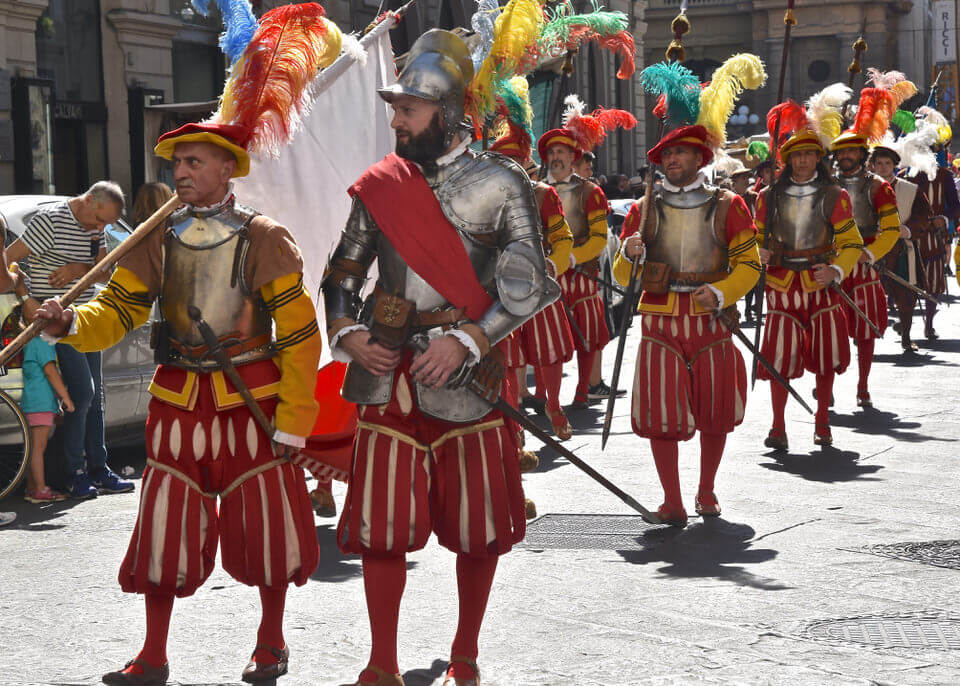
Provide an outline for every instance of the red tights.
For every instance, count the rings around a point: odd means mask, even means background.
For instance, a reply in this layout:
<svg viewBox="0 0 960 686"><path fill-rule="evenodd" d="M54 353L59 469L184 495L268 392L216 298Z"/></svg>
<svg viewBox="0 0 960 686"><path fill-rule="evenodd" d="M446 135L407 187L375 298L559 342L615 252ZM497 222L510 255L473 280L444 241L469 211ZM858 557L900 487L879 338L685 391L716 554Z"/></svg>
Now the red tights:
<svg viewBox="0 0 960 686"><path fill-rule="evenodd" d="M575 399L577 401L586 401L594 362L598 351L582 351L578 350L577 354L578 362L578 382Z"/></svg>
<svg viewBox="0 0 960 686"><path fill-rule="evenodd" d="M857 393L858 395L866 395L868 392L868 379L874 355L875 343L875 339L867 339L856 342L858 354L858 359L859 375Z"/></svg>
<svg viewBox="0 0 960 686"><path fill-rule="evenodd" d="M664 493L664 503L669 510L678 511L683 509L683 502L680 487L678 461L678 441L670 439L651 439L651 447L658 474ZM718 433L709 433L700 431L701 465L698 493L706 496L714 492L714 483L725 445L726 434Z"/></svg>
<svg viewBox="0 0 960 686"><path fill-rule="evenodd" d="M560 402L559 398L562 379L562 363L557 363L541 367L535 367L534 370L536 382L536 395L541 398L545 398L547 407L554 412L560 409Z"/></svg>
<svg viewBox="0 0 960 686"><path fill-rule="evenodd" d="M406 556L393 557L370 555L363 555L364 584L372 638L371 654L369 663L390 674L399 673L397 655L397 630L400 604L406 581ZM459 603L459 617L457 629L450 654L475 660L478 653L478 638L499 557L477 558L459 554L456 563ZM471 667L460 662L452 664L450 672L457 678L474 678ZM361 681L375 682L378 676L370 669L361 673Z"/></svg>
<svg viewBox="0 0 960 686"><path fill-rule="evenodd" d="M816 375L816 388L817 406L815 421L817 425L829 425L829 408L833 393L835 374L826 375ZM788 391L779 383L771 380L771 395L773 414L772 429L785 435L785 409L788 398Z"/></svg>
<svg viewBox="0 0 960 686"><path fill-rule="evenodd" d="M146 634L143 647L137 658L151 665L159 667L167 662L166 648L168 636L168 632L174 604L174 596L170 594L145 594L146 618ZM259 587L260 591L262 614L257 636L257 645L270 646L280 651L285 645L282 630L282 624L287 586L277 588ZM257 650L253 658L259 663L274 663L278 660L269 650ZM139 664L134 664L123 671L142 675L143 671Z"/></svg>

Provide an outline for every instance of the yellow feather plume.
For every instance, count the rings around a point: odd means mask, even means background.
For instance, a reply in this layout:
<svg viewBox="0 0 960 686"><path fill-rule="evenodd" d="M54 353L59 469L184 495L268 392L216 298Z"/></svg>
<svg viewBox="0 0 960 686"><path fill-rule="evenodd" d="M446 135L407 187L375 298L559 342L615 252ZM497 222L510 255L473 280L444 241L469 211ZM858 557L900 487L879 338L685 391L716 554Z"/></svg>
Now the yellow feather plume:
<svg viewBox="0 0 960 686"><path fill-rule="evenodd" d="M537 0L510 0L496 21L494 28L495 35L492 47L477 73L470 87L470 113L475 116L474 125L479 126L484 118L495 110L495 81L510 78L523 72L525 66L523 62L524 56L528 54L530 46L534 45L544 23L542 4Z"/></svg>
<svg viewBox="0 0 960 686"><path fill-rule="evenodd" d="M895 108L899 108L905 101L916 95L918 91L916 85L912 82L908 80L903 80L890 87L890 91L894 98L894 104Z"/></svg>
<svg viewBox="0 0 960 686"><path fill-rule="evenodd" d="M767 76L762 60L754 54L742 53L731 56L714 71L710 85L703 89L700 98L700 113L696 123L705 127L708 133L708 143L713 147L719 147L726 143L726 124L733 111L736 101L744 89L757 89L765 83Z"/></svg>

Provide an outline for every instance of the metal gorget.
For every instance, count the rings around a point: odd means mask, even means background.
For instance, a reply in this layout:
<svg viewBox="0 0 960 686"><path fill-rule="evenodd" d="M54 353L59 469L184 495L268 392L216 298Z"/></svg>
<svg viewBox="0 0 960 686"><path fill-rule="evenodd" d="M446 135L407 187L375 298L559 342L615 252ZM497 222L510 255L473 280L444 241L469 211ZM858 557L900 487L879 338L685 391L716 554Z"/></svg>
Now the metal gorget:
<svg viewBox="0 0 960 686"><path fill-rule="evenodd" d="M232 358L238 364L272 356L272 348L269 344L272 328L272 319L259 294L251 291L243 276L249 247L248 226L257 213L247 208L235 205L232 198L220 206L207 210L185 207L172 215L164 237L164 258L160 305L164 333L170 340L170 364L192 368L217 368L216 362L204 358L203 340L187 312L188 305L199 307L203 317L226 347L241 351ZM259 346L244 345L252 341L263 341Z"/></svg>

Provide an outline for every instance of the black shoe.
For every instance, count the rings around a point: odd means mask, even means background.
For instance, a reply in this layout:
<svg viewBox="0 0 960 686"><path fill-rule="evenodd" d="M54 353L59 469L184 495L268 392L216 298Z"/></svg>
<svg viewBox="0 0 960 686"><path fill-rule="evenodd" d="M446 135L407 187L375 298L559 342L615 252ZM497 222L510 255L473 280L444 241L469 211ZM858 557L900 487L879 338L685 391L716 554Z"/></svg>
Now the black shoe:
<svg viewBox="0 0 960 686"><path fill-rule="evenodd" d="M102 676L102 683L117 686L165 686L169 677L169 664L167 663L159 667L153 666L139 659L135 659L126 664L123 670L107 673ZM144 674L130 674L123 671L134 664L139 664Z"/></svg>
<svg viewBox="0 0 960 686"><path fill-rule="evenodd" d="M242 672L241 679L248 683L256 683L274 680L288 672L289 648L285 646L282 651L266 645L257 645L254 651L254 655L261 649L269 651L278 661L274 663L261 664L256 662L252 656L250 661Z"/></svg>
<svg viewBox="0 0 960 686"><path fill-rule="evenodd" d="M935 340L939 338L939 336L933 328L930 327L925 329L925 338L928 340Z"/></svg>
<svg viewBox="0 0 960 686"><path fill-rule="evenodd" d="M546 400L533 395L531 395L523 398L520 402L520 409L530 410L540 415L545 415L545 408Z"/></svg>
<svg viewBox="0 0 960 686"><path fill-rule="evenodd" d="M605 400L609 399L611 393L611 389L606 383L602 381L596 385L588 387L587 400ZM617 391L617 397L621 397L625 395L627 390L622 389Z"/></svg>
<svg viewBox="0 0 960 686"><path fill-rule="evenodd" d="M901 344L904 352L910 353L914 353L918 352L918 347L916 343L909 339L902 339Z"/></svg>

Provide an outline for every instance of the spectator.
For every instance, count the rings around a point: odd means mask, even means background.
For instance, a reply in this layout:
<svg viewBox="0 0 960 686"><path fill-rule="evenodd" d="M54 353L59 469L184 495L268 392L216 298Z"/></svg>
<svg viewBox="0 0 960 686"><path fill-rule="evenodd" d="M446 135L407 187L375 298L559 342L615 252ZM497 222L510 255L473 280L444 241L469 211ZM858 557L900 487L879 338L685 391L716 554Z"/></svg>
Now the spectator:
<svg viewBox="0 0 960 686"><path fill-rule="evenodd" d="M2 215L0 215L0 292L5 292L10 290L16 285L18 280L15 275L8 272L5 251L3 246L5 245L6 225ZM4 526L13 522L16 518L16 513L10 512L0 512L0 526Z"/></svg>
<svg viewBox="0 0 960 686"><path fill-rule="evenodd" d="M26 417L30 432L32 446L29 461L25 499L32 503L46 503L64 500L67 496L53 491L45 482L44 465L44 454L49 436L58 410L57 397L61 399L65 412L72 413L75 409L57 365L55 346L40 337L35 337L25 346L22 370L23 385L21 408ZM31 298L23 307L24 322L32 321L35 310L40 304ZM17 294L21 299L27 296L26 285L22 283L18 286Z"/></svg>
<svg viewBox="0 0 960 686"><path fill-rule="evenodd" d="M135 226L142 223L151 216L165 203L173 196L173 191L163 182L150 182L142 185L138 191L132 207L131 218Z"/></svg>
<svg viewBox="0 0 960 686"><path fill-rule="evenodd" d="M29 258L29 291L31 297L41 302L64 295L72 283L91 270L94 264L105 255L103 231L107 225L118 220L124 209L124 194L116 183L101 181L96 183L84 194L42 209L31 219L24 233L7 250L8 260L19 261ZM81 353L69 345L58 344L56 348L61 372L76 410L67 415L62 426L65 458L68 473L67 490L72 497L82 499L95 497L98 493L117 493L133 491L132 482L123 481L108 467L104 435L101 352ZM78 305L89 301L95 293L91 286L74 301Z"/></svg>

